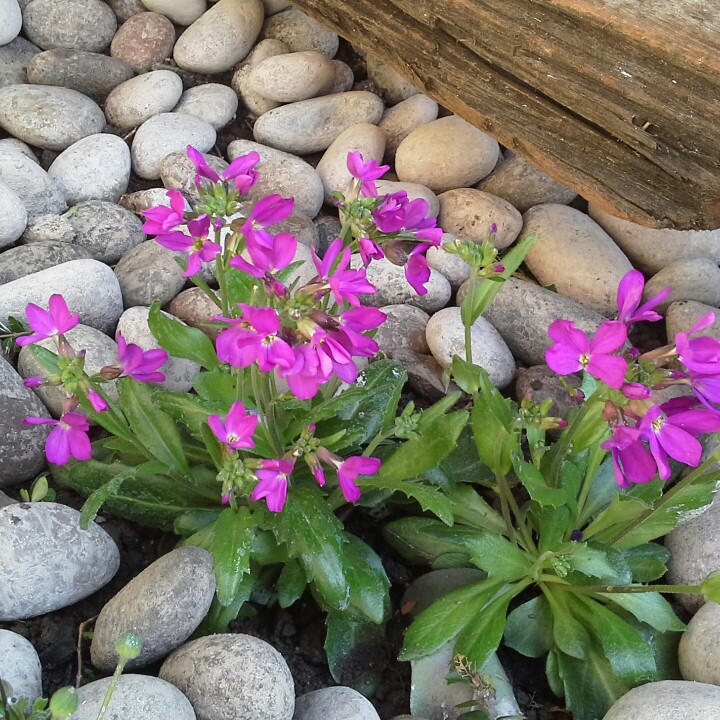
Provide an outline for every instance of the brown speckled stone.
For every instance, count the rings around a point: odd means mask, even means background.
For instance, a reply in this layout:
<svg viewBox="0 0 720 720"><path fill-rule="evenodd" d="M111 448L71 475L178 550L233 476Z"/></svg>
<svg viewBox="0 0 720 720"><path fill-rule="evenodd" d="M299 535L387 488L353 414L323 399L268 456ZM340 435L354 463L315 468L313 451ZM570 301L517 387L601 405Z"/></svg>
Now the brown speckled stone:
<svg viewBox="0 0 720 720"><path fill-rule="evenodd" d="M175 30L170 20L163 15L153 12L142 12L131 17L122 25L113 38L110 49L112 57L122 60L137 72L151 69L155 64L163 62L167 58L171 56L175 40Z"/></svg>

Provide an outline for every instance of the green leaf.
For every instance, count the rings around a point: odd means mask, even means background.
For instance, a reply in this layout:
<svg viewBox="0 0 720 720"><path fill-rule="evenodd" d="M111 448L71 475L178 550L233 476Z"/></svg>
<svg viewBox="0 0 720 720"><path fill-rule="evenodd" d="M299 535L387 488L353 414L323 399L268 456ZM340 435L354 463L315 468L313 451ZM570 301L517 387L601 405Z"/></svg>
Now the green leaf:
<svg viewBox="0 0 720 720"><path fill-rule="evenodd" d="M213 570L216 581L216 590L218 601L223 607L227 607L237 595L243 576L250 570L250 558L255 525L255 520L247 508L241 507L236 510L229 508L223 510L215 523L212 541L209 550L213 558Z"/></svg>
<svg viewBox="0 0 720 720"><path fill-rule="evenodd" d="M700 591L703 595L706 601L711 602L720 603L720 571L717 571L710 574L700 585Z"/></svg>
<svg viewBox="0 0 720 720"><path fill-rule="evenodd" d="M553 646L552 623L552 614L547 599L541 595L530 600L517 607L508 615L505 629L504 640L505 644L527 657L541 657L548 653Z"/></svg>
<svg viewBox="0 0 720 720"><path fill-rule="evenodd" d="M165 349L173 357L186 359L196 363L207 369L219 368L219 362L212 342L208 336L199 329L190 326L160 311L160 303L156 301L151 305L148 317L148 326L161 347Z"/></svg>
<svg viewBox="0 0 720 720"><path fill-rule="evenodd" d="M618 494L618 488L610 455L604 459L592 480L588 494L581 517L581 521L595 516L602 510L607 507Z"/></svg>
<svg viewBox="0 0 720 720"><path fill-rule="evenodd" d="M676 615L668 601L659 593L603 593L598 596L618 605L629 612L640 621L646 623L656 630L662 632L680 632L685 629L685 625Z"/></svg>
<svg viewBox="0 0 720 720"><path fill-rule="evenodd" d="M563 590L556 590L549 585L544 587L543 591L552 612L553 622L552 626L553 638L558 649L564 654L581 660L585 658L590 647L591 641L590 635L581 622L575 617L571 608L571 601L574 608L574 596Z"/></svg>
<svg viewBox="0 0 720 720"><path fill-rule="evenodd" d="M478 453L482 461L496 474L504 475L508 473L512 465L511 457L513 452L519 450L519 441L517 433L512 429L513 423L512 412L508 404L491 384L487 378L483 377L481 382L482 390L481 394L477 396L471 413L471 424Z"/></svg>
<svg viewBox="0 0 720 720"><path fill-rule="evenodd" d="M226 633L230 622L236 619L243 605L249 600L258 581L257 571L251 565L250 572L243 575L235 596L229 604L223 606L216 595L205 618L195 632L192 637L195 638L213 634Z"/></svg>
<svg viewBox="0 0 720 720"><path fill-rule="evenodd" d="M550 488L541 472L532 463L526 462L520 452L514 452L511 454L513 466L517 475L533 501L537 502L542 506L558 507L570 504L575 499L573 494L568 492L568 488L564 487L556 488Z"/></svg>
<svg viewBox="0 0 720 720"><path fill-rule="evenodd" d="M30 501L33 502L39 502L43 500L47 497L49 490L47 475L41 475L31 484Z"/></svg>
<svg viewBox="0 0 720 720"><path fill-rule="evenodd" d="M58 355L48 349L36 344L32 344L26 347L28 347L35 360L41 365L48 375L55 374L60 374L60 370L58 364Z"/></svg>
<svg viewBox="0 0 720 720"><path fill-rule="evenodd" d="M137 468L133 468L125 473L118 474L92 493L86 500L82 507L80 517L80 526L82 530L87 530L95 519L101 507L112 495L116 494L129 474L137 475Z"/></svg>
<svg viewBox="0 0 720 720"><path fill-rule="evenodd" d="M221 368L200 373L193 379L193 388L198 395L205 400L220 404L228 409L236 395L236 379L226 370Z"/></svg>
<svg viewBox="0 0 720 720"><path fill-rule="evenodd" d="M218 518L222 510L218 508L216 509L203 509L191 510L184 513L176 518L173 529L174 533L182 537L188 537L203 529L213 525Z"/></svg>
<svg viewBox="0 0 720 720"><path fill-rule="evenodd" d="M538 528L539 534L538 550L542 553L549 551L555 552L557 548L574 528L574 522L569 507L543 507L533 508L531 512L534 527Z"/></svg>
<svg viewBox="0 0 720 720"><path fill-rule="evenodd" d="M569 568L587 576L597 578L604 584L625 584L630 582L632 578L630 570L621 553L609 547L589 545L584 542L577 542L572 544L572 551L565 558Z"/></svg>
<svg viewBox="0 0 720 720"><path fill-rule="evenodd" d="M248 274L237 269L229 268L225 275L226 291L229 304L246 303L250 303L254 294L262 282Z"/></svg>
<svg viewBox="0 0 720 720"><path fill-rule="evenodd" d="M452 503L449 499L440 489L421 483L396 480L392 480L377 475L364 477L356 482L361 489L383 489L401 493L408 497L417 501L423 511L432 512L446 524L451 525L453 521Z"/></svg>
<svg viewBox="0 0 720 720"><path fill-rule="evenodd" d="M327 618L327 633L324 646L330 671L336 683L343 686L349 686L367 696L372 696L378 684L387 661L385 626L355 620L343 613L329 612Z"/></svg>
<svg viewBox="0 0 720 720"><path fill-rule="evenodd" d="M617 530L649 510L649 506L640 500L624 494L615 496L610 503L584 531L584 538L588 539L593 538L601 542L612 537Z"/></svg>
<svg viewBox="0 0 720 720"><path fill-rule="evenodd" d="M151 390L143 383L137 382L131 378L120 378L117 383L122 410L137 440L151 455L164 464L171 470L183 475L189 475L189 468L184 454L182 440L174 422L169 416L154 405Z"/></svg>
<svg viewBox="0 0 720 720"><path fill-rule="evenodd" d="M671 553L663 546L656 543L649 543L635 547L622 549L621 551L632 574L632 581L639 583L649 583L661 578L667 571L666 565Z"/></svg>
<svg viewBox="0 0 720 720"><path fill-rule="evenodd" d="M343 548L343 563L349 596L349 607L361 614L361 621L380 624L387 620L390 610L389 589L390 585L381 560L374 550L354 535L347 533L345 537L347 541Z"/></svg>
<svg viewBox="0 0 720 720"><path fill-rule="evenodd" d="M300 560L307 577L328 607L340 611L346 611L349 605L348 586L343 562L344 556L343 547L345 540L342 524L330 511L319 489L311 486L294 485L290 488L288 499L282 513L274 514L272 528L279 542L285 543L290 557Z"/></svg>
<svg viewBox="0 0 720 720"><path fill-rule="evenodd" d="M481 370L480 366L468 362L455 354L452 359L451 370L452 378L463 391L471 395L477 394L480 390L481 378Z"/></svg>
<svg viewBox="0 0 720 720"><path fill-rule="evenodd" d="M417 659L434 653L471 623L477 621L483 609L502 585L503 581L489 578L455 590L434 603L417 616L406 633L405 640L399 659L405 661Z"/></svg>
<svg viewBox="0 0 720 720"><path fill-rule="evenodd" d="M279 576L276 587L280 607L285 608L289 607L297 601L303 594L307 586L307 580L303 569L299 562L292 560L284 564Z"/></svg>
<svg viewBox="0 0 720 720"><path fill-rule="evenodd" d="M503 533L507 530L502 516L487 503L470 484L459 484L454 489L449 498L452 504L452 514L456 522L463 525L496 533Z"/></svg>

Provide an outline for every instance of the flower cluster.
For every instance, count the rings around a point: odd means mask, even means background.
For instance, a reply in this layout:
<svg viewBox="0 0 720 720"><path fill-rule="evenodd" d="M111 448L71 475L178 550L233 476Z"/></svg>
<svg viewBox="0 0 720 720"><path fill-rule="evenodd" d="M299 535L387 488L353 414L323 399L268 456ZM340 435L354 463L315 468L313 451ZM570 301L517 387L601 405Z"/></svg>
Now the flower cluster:
<svg viewBox="0 0 720 720"><path fill-rule="evenodd" d="M643 321L655 322L663 318L654 309L668 298L670 291L666 289L641 304L644 288L644 278L640 272L632 269L621 281L617 294L618 319L603 322L592 338L565 319L554 321L547 332L554 343L546 352L547 364L561 376L583 370L609 387L612 391L602 396L606 403L603 416L611 424L612 436L600 446L610 451L618 484L626 488L631 483L647 483L657 475L665 481L671 476L670 459L695 467L701 462L702 448L698 436L720 430L720 341L709 337L690 337L715 322L714 312L704 315L687 333L678 333L674 344L642 355L628 343L628 330L632 324ZM674 398L657 404L653 399L653 392L674 385L689 386L694 394Z"/></svg>

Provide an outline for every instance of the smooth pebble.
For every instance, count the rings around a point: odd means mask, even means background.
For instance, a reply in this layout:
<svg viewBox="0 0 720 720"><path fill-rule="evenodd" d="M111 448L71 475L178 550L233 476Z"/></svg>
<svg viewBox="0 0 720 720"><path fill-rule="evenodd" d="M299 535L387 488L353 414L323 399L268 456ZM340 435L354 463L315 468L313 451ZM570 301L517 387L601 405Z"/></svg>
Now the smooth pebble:
<svg viewBox="0 0 720 720"><path fill-rule="evenodd" d="M134 77L117 86L108 96L105 106L107 122L121 129L127 130L140 125L152 117L164 113L169 113L177 104L183 94L183 83L177 73L169 70L155 70Z"/></svg>
<svg viewBox="0 0 720 720"><path fill-rule="evenodd" d="M238 106L238 97L232 89L226 85L215 83L206 83L186 90L181 97L173 112L192 115L208 123L218 130L229 124L235 116Z"/></svg>
<svg viewBox="0 0 720 720"><path fill-rule="evenodd" d="M331 58L336 55L339 45L339 37L328 28L316 20L298 10L290 9L267 18L263 26L261 39L272 38L281 41L286 44L291 52L312 51L319 52Z"/></svg>
<svg viewBox="0 0 720 720"><path fill-rule="evenodd" d="M172 22L162 14L155 12L142 12L134 15L122 24L113 38L110 48L110 53L112 57L122 61L136 72L152 70L154 66L171 56L175 40L175 32Z"/></svg>
<svg viewBox="0 0 720 720"><path fill-rule="evenodd" d="M42 694L41 664L37 653L31 642L20 635L7 629L0 629L0 680L5 686L5 691L11 705L24 698L30 707Z"/></svg>

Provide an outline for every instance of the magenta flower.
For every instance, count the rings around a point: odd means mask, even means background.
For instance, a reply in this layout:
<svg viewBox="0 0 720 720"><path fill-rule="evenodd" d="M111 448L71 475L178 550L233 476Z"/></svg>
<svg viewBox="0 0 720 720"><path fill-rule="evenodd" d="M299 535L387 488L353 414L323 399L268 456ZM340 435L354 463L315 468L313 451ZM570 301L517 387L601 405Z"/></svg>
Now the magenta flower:
<svg viewBox="0 0 720 720"><path fill-rule="evenodd" d="M187 259L186 269L182 277L189 277L196 274L200 271L202 263L212 261L221 251L221 246L217 243L209 240L208 235L210 224L210 218L204 214L186 223L190 236L180 231L174 231L158 235L155 240L161 245L176 252L189 252Z"/></svg>
<svg viewBox="0 0 720 720"><path fill-rule="evenodd" d="M662 316L652 309L664 301L671 293L670 289L666 288L641 305L640 304L645 285L645 281L642 273L636 270L630 270L623 278L618 287L617 295L618 319L628 325L642 321L655 322L661 320Z"/></svg>
<svg viewBox="0 0 720 720"><path fill-rule="evenodd" d="M262 278L268 273L274 273L287 267L293 262L297 249L297 239L290 233L281 232L275 235L252 233L247 239L246 249L251 261L251 264L238 254L229 260L231 266L258 278Z"/></svg>
<svg viewBox="0 0 720 720"><path fill-rule="evenodd" d="M615 425L611 439L602 443L599 447L611 451L612 462L617 483L620 487L627 488L632 483L648 483L654 478L657 471L656 463L651 453L641 441L641 430L621 425Z"/></svg>
<svg viewBox="0 0 720 720"><path fill-rule="evenodd" d="M237 158L220 175L209 166L202 153L188 144L186 151L195 168L196 174L195 184L202 187L204 178L212 183L218 183L221 179L226 182L233 180L239 192L245 193L257 182L258 174L253 168L261 161L258 152L252 152Z"/></svg>
<svg viewBox="0 0 720 720"><path fill-rule="evenodd" d="M26 308L26 315L29 326L33 331L32 335L18 337L16 341L18 346L26 346L51 337L57 338L77 326L79 319L79 313L71 313L63 297L58 294L53 294L49 299L49 310L45 310L34 303L29 303Z"/></svg>
<svg viewBox="0 0 720 720"><path fill-rule="evenodd" d="M23 425L29 426L40 425L54 425L47 438L45 444L45 452L49 462L56 465L64 465L72 456L78 460L90 460L92 450L88 435L89 425L88 421L83 415L73 412L67 412L57 420L38 417L26 417L23 421Z"/></svg>
<svg viewBox="0 0 720 720"><path fill-rule="evenodd" d="M651 397L652 391L647 387L641 383L635 382L625 382L620 389L623 394L629 399L647 399Z"/></svg>
<svg viewBox="0 0 720 720"><path fill-rule="evenodd" d="M691 388L696 396L705 407L716 412L718 411L712 403L720 403L720 377L712 375L702 375L691 371L689 376Z"/></svg>
<svg viewBox="0 0 720 720"><path fill-rule="evenodd" d="M310 399L316 395L320 386L326 382L330 376L324 373L316 350L308 345L300 345L292 348L296 360L290 368L278 368L278 376L285 378L292 393L300 399Z"/></svg>
<svg viewBox="0 0 720 720"><path fill-rule="evenodd" d="M255 203L242 229L243 234L248 242L254 241L261 245L271 245L270 234L266 231L268 227L284 220L292 213L294 202L293 198L284 198L276 193L262 198Z"/></svg>
<svg viewBox="0 0 720 720"><path fill-rule="evenodd" d="M548 334L554 343L545 353L547 363L553 371L560 375L567 375L584 369L594 377L601 380L611 387L618 389L623 386L627 364L624 358L610 354L623 346L627 337L627 329L624 323L617 321L606 321L599 327L591 341L583 331L574 326L573 322L565 320L556 320L549 327Z"/></svg>
<svg viewBox="0 0 720 720"><path fill-rule="evenodd" d="M316 352L322 374L328 377L333 373L346 383L354 383L359 371L353 361L351 352L339 341L337 337L321 329L317 329L311 342L311 346Z"/></svg>
<svg viewBox="0 0 720 720"><path fill-rule="evenodd" d="M46 379L44 376L34 376L23 379L24 386L30 388L36 388L41 386L45 383Z"/></svg>
<svg viewBox="0 0 720 720"><path fill-rule="evenodd" d="M691 334L705 329L713 324L715 320L715 315L712 311L704 315L692 326L688 332L676 334L675 342L676 350L681 361L690 371L701 374L713 376L720 375L720 341L711 337L704 337L690 338Z"/></svg>
<svg viewBox="0 0 720 720"><path fill-rule="evenodd" d="M426 257L421 254L413 254L412 251L406 262L404 272L407 280L419 296L428 293L425 285L430 279L431 272Z"/></svg>
<svg viewBox="0 0 720 720"><path fill-rule="evenodd" d="M255 473L259 480L251 495L251 500L256 502L264 497L268 508L271 512L281 512L287 499L288 483L288 478L294 467L293 463L284 459L261 460L261 466Z"/></svg>
<svg viewBox="0 0 720 720"><path fill-rule="evenodd" d="M367 266L373 259L378 260L384 258L385 256L382 248L368 237L361 237L358 241L359 251L364 265Z"/></svg>
<svg viewBox="0 0 720 720"><path fill-rule="evenodd" d="M142 211L142 215L147 219L142 228L143 232L149 235L156 235L166 233L185 223L185 201L183 196L177 189L169 189L166 193L170 200L170 207L162 206L156 206Z"/></svg>
<svg viewBox="0 0 720 720"><path fill-rule="evenodd" d="M373 218L378 229L382 232L388 234L399 232L405 227L408 213L408 206L410 203L406 191L398 191L398 192L387 194L379 207L372 212ZM428 204L420 198L419 203L425 202L425 207L427 212Z"/></svg>
<svg viewBox="0 0 720 720"><path fill-rule="evenodd" d="M208 425L218 440L233 450L253 448L255 444L252 438L258 422L258 416L247 414L244 404L238 400L232 403L223 423L219 415L211 414L208 418Z"/></svg>
<svg viewBox="0 0 720 720"><path fill-rule="evenodd" d="M371 159L365 163L360 152L354 151L348 153L347 160L347 169L354 178L360 181L360 190L362 194L369 197L373 197L377 196L377 189L374 181L380 178L390 169L390 165L379 165L377 160Z"/></svg>
<svg viewBox="0 0 720 720"><path fill-rule="evenodd" d="M163 349L152 349L144 352L138 344L126 343L121 331L116 336L118 347L118 356L121 373L116 377L130 377L140 382L161 382L165 381L165 374L156 371L168 360L168 353Z"/></svg>
<svg viewBox="0 0 720 720"><path fill-rule="evenodd" d="M714 411L703 408L692 407L696 402L693 398L681 397L650 408L646 414L640 421L638 426L644 439L649 443L650 451L656 462L661 480L667 480L671 475L668 456L693 468L699 464L702 453L702 446L696 438L701 434L720 430L720 415Z"/></svg>
<svg viewBox="0 0 720 720"><path fill-rule="evenodd" d="M361 475L371 475L377 473L381 465L381 460L377 458L360 456L353 456L346 459L337 469L338 483L343 494L346 500L352 503L357 502L361 496L361 492L355 481Z"/></svg>
<svg viewBox="0 0 720 720"><path fill-rule="evenodd" d="M312 258L318 273L319 278L327 282L337 303L347 302L356 307L361 304L357 294L371 294L376 292L376 288L367 279L365 269L346 269L350 261L351 253L349 246L344 248L342 238L336 238L329 246L322 260L319 259L314 249L311 249Z"/></svg>
<svg viewBox="0 0 720 720"><path fill-rule="evenodd" d="M87 398L93 408L97 412L103 412L108 410L108 405L104 398L95 390L91 388L87 392Z"/></svg>

